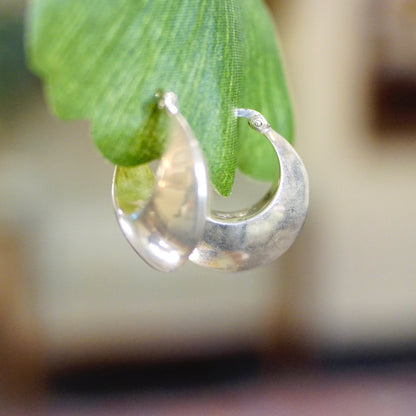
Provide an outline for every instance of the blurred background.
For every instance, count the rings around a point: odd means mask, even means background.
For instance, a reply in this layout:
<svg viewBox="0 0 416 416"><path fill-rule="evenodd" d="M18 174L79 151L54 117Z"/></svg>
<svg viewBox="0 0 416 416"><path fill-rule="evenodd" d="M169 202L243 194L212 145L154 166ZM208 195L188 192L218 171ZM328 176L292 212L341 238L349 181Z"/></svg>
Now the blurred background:
<svg viewBox="0 0 416 416"><path fill-rule="evenodd" d="M132 252L115 222L110 195L112 166L102 159L90 140L88 123L59 121L48 112L39 81L25 69L22 39L24 2L19 0L0 0L0 390L4 399L31 406L43 406L43 414L72 414L73 409L88 409L88 414L159 414L271 415L276 414L416 414L416 388L416 0L277 0L268 2L278 24L295 111L296 125L296 147L307 167L311 183L311 210L303 231L291 250L272 265L240 274L215 273L187 264L181 271L166 275L151 270ZM268 187L240 177L231 204L245 203L244 194L259 196Z"/></svg>

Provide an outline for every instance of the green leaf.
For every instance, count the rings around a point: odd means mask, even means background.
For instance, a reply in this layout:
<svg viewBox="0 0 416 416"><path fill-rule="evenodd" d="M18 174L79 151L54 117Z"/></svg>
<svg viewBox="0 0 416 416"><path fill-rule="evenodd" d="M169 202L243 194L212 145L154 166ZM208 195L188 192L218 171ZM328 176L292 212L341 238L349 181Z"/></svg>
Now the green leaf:
<svg viewBox="0 0 416 416"><path fill-rule="evenodd" d="M245 108L252 108L262 113L274 130L291 142L293 138L293 119L290 101L283 70L281 59L271 18L267 10L259 4L259 0L242 0L242 15L244 39L244 48L247 58L239 106ZM279 174L278 160L269 141L252 129L247 128L247 122L243 118L239 122L239 142L240 146L238 158L238 166L242 172L261 180L275 181Z"/></svg>
<svg viewBox="0 0 416 416"><path fill-rule="evenodd" d="M30 0L26 41L29 65L43 79L52 108L59 117L70 119L81 118L91 120L93 138L102 154L116 165L131 166L145 163L160 157L166 135L166 130L156 106L154 92L172 90L178 95L180 107L199 140L208 164L211 181L222 195L230 194L237 162L238 144L238 127L233 111L235 107L245 105L264 112L272 124L277 118L274 113L287 112L288 102L281 106L285 89L283 77L274 72L280 65L271 23L260 0L186 0L176 1L154 0ZM264 149L266 139L256 137L245 127L238 164L244 171L254 175L264 171L265 159L260 157L268 150L260 150L259 160L252 149ZM266 97L266 91L281 91ZM272 86L276 82L283 85Z"/></svg>

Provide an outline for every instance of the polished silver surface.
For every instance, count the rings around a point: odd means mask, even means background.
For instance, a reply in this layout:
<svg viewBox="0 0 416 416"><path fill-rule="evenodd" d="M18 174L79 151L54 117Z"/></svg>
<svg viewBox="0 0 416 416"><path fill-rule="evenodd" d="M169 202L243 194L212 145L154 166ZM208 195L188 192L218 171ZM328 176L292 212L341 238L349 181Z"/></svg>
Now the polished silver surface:
<svg viewBox="0 0 416 416"><path fill-rule="evenodd" d="M112 195L117 219L122 230L129 243L140 256L151 266L160 271L173 271L185 262L201 237L207 212L208 198L208 179L204 159L198 143L187 122L178 109L176 96L172 93L166 93L159 102L159 109L166 110L170 117L170 139L156 172L156 184L150 199L146 202L144 207L131 214L127 214L121 209L116 197L115 186L116 181L113 176Z"/></svg>
<svg viewBox="0 0 416 416"><path fill-rule="evenodd" d="M202 237L189 257L191 261L199 265L218 270L229 271L238 271L250 269L271 262L283 254L292 244L301 230L306 217L309 201L309 188L307 172L299 156L290 144L270 127L265 118L259 113L253 110L245 109L237 109L237 116L247 118L251 126L270 140L279 160L281 174L279 184L272 187L263 199L250 209L229 213L213 211L207 217Z"/></svg>

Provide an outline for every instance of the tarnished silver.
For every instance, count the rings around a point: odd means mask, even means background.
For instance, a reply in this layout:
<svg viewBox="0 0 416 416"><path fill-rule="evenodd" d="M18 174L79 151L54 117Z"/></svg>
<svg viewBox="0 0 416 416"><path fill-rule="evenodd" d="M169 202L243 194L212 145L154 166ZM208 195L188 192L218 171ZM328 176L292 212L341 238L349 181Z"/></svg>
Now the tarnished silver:
<svg viewBox="0 0 416 416"><path fill-rule="evenodd" d="M248 109L236 109L237 116L247 118L251 127L269 139L273 146L280 163L280 180L278 184L274 185L261 201L249 209L241 211L228 213L212 211L207 217L202 237L189 257L191 261L199 265L218 270L229 271L238 271L250 269L271 262L283 254L292 244L303 226L307 213L309 201L309 188L307 172L300 158L294 149L285 139L272 129L264 117L258 112Z"/></svg>
<svg viewBox="0 0 416 416"><path fill-rule="evenodd" d="M137 253L151 266L160 271L173 271L185 262L201 237L207 213L208 197L208 181L205 162L199 144L186 120L179 111L175 94L170 92L163 95L159 102L159 109L165 109L170 117L170 139L156 172L156 184L150 199L146 202L144 207L131 214L127 214L121 209L115 196L115 176L113 177L112 192L113 202L118 222L127 240Z"/></svg>
<svg viewBox="0 0 416 416"><path fill-rule="evenodd" d="M294 149L286 140L273 130L261 114L251 109L236 109L236 116L247 118L251 127L268 138L274 148L280 164L280 179L259 202L249 209L233 212L208 211L208 181L205 162L198 143L185 119L179 111L175 94L167 93L159 100L159 109L165 109L170 117L171 127L171 136L156 173L156 184L152 194L148 200L133 201L140 207L131 214L123 211L115 195L117 167L114 174L112 189L113 202L119 224L128 241L138 254L152 267L161 271L172 271L182 265L188 258L196 264L217 270L230 271L247 270L273 261L285 252L292 244L301 230L307 214L309 199L308 177L304 165Z"/></svg>

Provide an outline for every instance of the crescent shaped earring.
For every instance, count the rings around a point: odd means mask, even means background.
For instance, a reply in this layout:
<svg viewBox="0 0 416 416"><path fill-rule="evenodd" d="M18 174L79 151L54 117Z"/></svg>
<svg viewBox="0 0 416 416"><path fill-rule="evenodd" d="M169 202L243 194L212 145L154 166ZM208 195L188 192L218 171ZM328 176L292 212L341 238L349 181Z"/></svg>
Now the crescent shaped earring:
<svg viewBox="0 0 416 416"><path fill-rule="evenodd" d="M112 188L113 202L119 224L129 243L148 264L160 271L172 271L182 265L188 258L195 264L222 271L238 271L247 270L270 262L278 258L292 245L300 231L307 215L309 200L309 186L307 172L299 156L293 148L285 139L272 129L266 120L259 112L248 109L236 109L237 117L243 117L248 119L250 126L266 137L270 141L279 160L281 173L279 183L273 186L262 200L249 209L241 211L226 213L215 211L208 212L208 183L206 167L199 145L185 119L179 112L175 94L167 92L160 101L159 107L165 109L170 116L175 133L163 156L156 174L156 185L152 195L143 208L137 209L131 214L124 213L116 196L117 174L118 167L115 171Z"/></svg>
<svg viewBox="0 0 416 416"><path fill-rule="evenodd" d="M135 251L151 266L157 270L166 272L175 270L185 262L201 237L207 213L208 195L208 177L202 152L196 139L186 120L179 111L175 93L168 92L163 95L159 102L159 108L166 111L169 116L170 123L168 143L156 172L156 182L150 198L146 201L135 201L138 208L131 213L126 213L117 195L118 174L121 168L115 167L112 185L112 198L117 220L126 238Z"/></svg>
<svg viewBox="0 0 416 416"><path fill-rule="evenodd" d="M274 186L259 203L247 210L229 213L212 211L206 220L203 236L188 259L199 265L223 271L238 271L250 269L271 262L283 254L292 244L301 230L307 214L309 201L309 185L307 172L302 161L294 149L285 139L272 129L266 120L259 112L248 109L236 109L237 116L247 118L251 127L261 133L271 142L279 160L281 173L278 186Z"/></svg>

